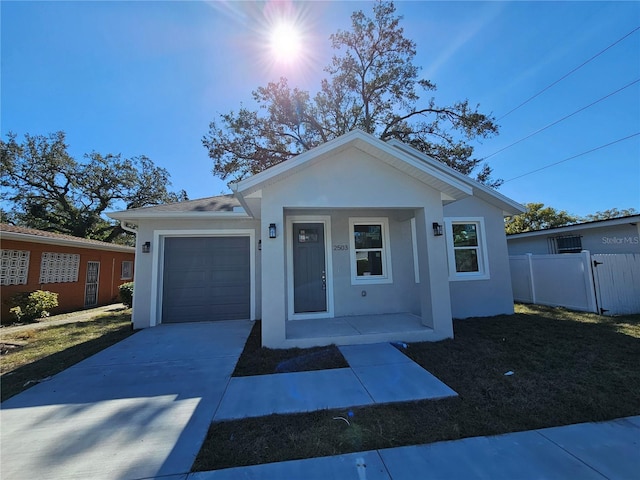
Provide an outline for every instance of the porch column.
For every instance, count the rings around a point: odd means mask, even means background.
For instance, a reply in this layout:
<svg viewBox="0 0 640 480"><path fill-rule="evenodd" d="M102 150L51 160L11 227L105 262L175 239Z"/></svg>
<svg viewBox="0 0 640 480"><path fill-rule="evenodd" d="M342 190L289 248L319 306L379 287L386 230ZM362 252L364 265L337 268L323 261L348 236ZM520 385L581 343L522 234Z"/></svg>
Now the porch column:
<svg viewBox="0 0 640 480"><path fill-rule="evenodd" d="M262 270L261 274L262 284L262 345L271 348L281 348L286 338L286 289L285 266L285 227L282 206L273 206L264 201L262 205L261 224L262 252L261 250ZM276 238L269 238L269 226L272 222L276 224Z"/></svg>
<svg viewBox="0 0 640 480"><path fill-rule="evenodd" d="M453 331L446 247L445 236L436 237L433 233L432 222L444 223L441 204L437 212L425 209L415 209L417 243L419 252L418 259L421 287L421 314L423 324L432 328L435 332L444 338L453 336Z"/></svg>

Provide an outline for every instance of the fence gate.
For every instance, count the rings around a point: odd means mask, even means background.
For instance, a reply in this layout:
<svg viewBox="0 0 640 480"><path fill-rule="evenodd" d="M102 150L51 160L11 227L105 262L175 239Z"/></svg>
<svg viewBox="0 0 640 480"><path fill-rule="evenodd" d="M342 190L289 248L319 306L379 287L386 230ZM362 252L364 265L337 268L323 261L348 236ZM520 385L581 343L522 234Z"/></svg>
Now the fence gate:
<svg viewBox="0 0 640 480"><path fill-rule="evenodd" d="M640 254L592 254L591 260L598 307L600 314L613 315L640 313Z"/></svg>
<svg viewBox="0 0 640 480"><path fill-rule="evenodd" d="M87 269L85 291L85 301L84 306L87 307L96 306L98 302L98 286L100 262L89 261L87 265Z"/></svg>

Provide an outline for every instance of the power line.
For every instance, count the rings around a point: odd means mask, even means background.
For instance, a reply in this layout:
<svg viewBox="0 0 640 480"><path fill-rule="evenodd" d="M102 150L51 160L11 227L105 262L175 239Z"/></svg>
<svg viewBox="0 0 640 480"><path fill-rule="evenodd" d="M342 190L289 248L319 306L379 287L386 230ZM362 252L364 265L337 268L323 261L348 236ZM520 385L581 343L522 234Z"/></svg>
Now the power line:
<svg viewBox="0 0 640 480"><path fill-rule="evenodd" d="M501 120L526 104L572 74L599 56L637 31L640 30L640 26L634 29L616 41L575 68L563 76L517 106L499 118L498 118L497 122Z"/></svg>
<svg viewBox="0 0 640 480"><path fill-rule="evenodd" d="M557 165L565 162L593 152L607 147L615 144L629 139L636 136L640 135L640 132L637 132L628 136L600 146L592 149L570 157L564 159L542 167L506 180L502 183L506 183L540 171Z"/></svg>
<svg viewBox="0 0 640 480"><path fill-rule="evenodd" d="M483 158L482 160L485 160L500 153L505 150L547 129L571 117L576 114L581 112L602 101L639 82L640 82L640 78L639 78L622 87L579 109L543 127L520 139L510 144Z"/></svg>

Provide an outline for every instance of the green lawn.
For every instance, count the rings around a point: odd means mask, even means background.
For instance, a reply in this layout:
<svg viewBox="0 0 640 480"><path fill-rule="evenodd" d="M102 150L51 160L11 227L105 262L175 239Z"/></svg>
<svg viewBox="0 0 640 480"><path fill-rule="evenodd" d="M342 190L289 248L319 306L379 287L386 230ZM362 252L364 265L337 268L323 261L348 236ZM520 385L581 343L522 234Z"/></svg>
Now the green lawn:
<svg viewBox="0 0 640 480"><path fill-rule="evenodd" d="M485 435L489 435L640 414L640 316L606 317L551 308L517 305L516 315L454 321L455 339L440 342L409 344L406 354L459 393L459 398L372 406L351 409L350 425L334 417L349 415L344 409L291 415L274 415L258 418L214 423L192 469L197 471L321 456ZM510 376L503 375L509 371L515 372Z"/></svg>
<svg viewBox="0 0 640 480"><path fill-rule="evenodd" d="M44 379L61 371L134 333L131 328L131 311L127 310L111 314L102 314L89 321L85 321L41 328L13 330L9 327L2 328L1 332L3 345L0 365L1 399L3 401Z"/></svg>

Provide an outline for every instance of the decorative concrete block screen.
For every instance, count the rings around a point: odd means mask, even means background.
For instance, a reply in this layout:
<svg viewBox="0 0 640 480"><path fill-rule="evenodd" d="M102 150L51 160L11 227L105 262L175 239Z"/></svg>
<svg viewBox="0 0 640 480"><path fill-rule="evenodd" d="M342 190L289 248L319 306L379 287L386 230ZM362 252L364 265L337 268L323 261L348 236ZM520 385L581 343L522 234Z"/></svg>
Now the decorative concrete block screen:
<svg viewBox="0 0 640 480"><path fill-rule="evenodd" d="M0 257L0 285L26 285L29 265L30 251L14 250L8 250L2 249Z"/></svg>
<svg viewBox="0 0 640 480"><path fill-rule="evenodd" d="M80 259L80 254L67 254L48 252L43 252L42 255L39 284L50 283L54 283L77 282Z"/></svg>

